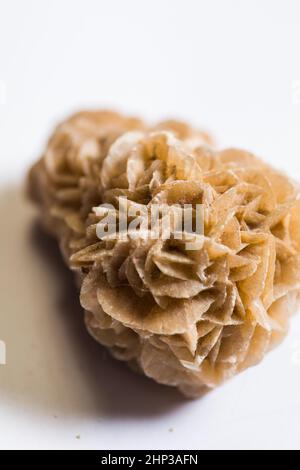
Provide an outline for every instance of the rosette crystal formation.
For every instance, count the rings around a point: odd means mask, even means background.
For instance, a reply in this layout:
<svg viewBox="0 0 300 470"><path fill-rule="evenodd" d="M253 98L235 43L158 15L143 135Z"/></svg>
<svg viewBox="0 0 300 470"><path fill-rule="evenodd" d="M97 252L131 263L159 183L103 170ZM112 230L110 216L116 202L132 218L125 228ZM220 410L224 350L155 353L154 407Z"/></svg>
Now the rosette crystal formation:
<svg viewBox="0 0 300 470"><path fill-rule="evenodd" d="M96 340L108 347L114 356L127 362L158 382L178 387L186 395L197 396L261 360L286 334L290 315L296 310L300 294L300 209L298 185L248 152L234 149L215 151L208 135L176 121L167 121L149 129L142 121L109 112L83 112L72 117L57 128L50 140L43 156L30 172L31 197L40 205L42 220L58 239L68 265L77 272L81 288L80 296L88 330ZM198 204L202 209L202 231L198 233L182 231L180 238L177 234L176 216L185 214L187 203L193 220ZM154 237L149 215L154 207L171 222L168 237L160 229ZM125 213L139 215L139 226L137 230L117 231L125 207ZM116 231L99 237L98 229L112 212L117 222ZM127 228L134 218L128 215Z"/></svg>

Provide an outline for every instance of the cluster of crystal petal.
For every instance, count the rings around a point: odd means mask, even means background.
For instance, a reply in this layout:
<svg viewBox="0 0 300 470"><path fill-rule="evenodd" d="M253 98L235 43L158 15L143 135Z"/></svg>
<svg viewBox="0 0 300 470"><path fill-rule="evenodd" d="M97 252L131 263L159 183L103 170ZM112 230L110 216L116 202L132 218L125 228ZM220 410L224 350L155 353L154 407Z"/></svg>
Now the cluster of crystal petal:
<svg viewBox="0 0 300 470"><path fill-rule="evenodd" d="M115 113L80 113L57 128L42 159L33 168L30 179L32 194L42 207L42 219L58 238L69 266L81 275L81 302L85 310L86 324L92 335L111 350L114 356L129 363L160 383L176 386L188 396L197 396L244 369L260 361L266 352L286 335L290 315L295 311L300 295L300 214L299 187L291 180L247 152L234 149L216 151L211 148L209 137L181 123L170 121L149 129L139 120L125 118ZM180 239L176 234L176 224L171 225L170 235L153 237L153 226L141 224L140 229L122 236L108 235L99 239L96 228L113 208L118 217L123 204L140 214L149 214L153 206L185 211L186 203L193 208L198 204L203 208L203 224L201 233L193 234L194 249L189 249L192 234L183 231Z"/></svg>

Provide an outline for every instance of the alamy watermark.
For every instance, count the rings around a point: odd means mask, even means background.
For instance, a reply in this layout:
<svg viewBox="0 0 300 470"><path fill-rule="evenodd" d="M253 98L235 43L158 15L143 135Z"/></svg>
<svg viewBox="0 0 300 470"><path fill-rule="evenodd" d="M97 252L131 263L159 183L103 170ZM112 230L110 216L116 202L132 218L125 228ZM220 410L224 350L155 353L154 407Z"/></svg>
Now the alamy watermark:
<svg viewBox="0 0 300 470"><path fill-rule="evenodd" d="M0 105L5 105L7 101L7 88L6 83L5 81L0 79Z"/></svg>
<svg viewBox="0 0 300 470"><path fill-rule="evenodd" d="M292 104L295 105L300 105L300 79L294 79L296 80L292 80Z"/></svg>
<svg viewBox="0 0 300 470"><path fill-rule="evenodd" d="M291 358L293 365L298 366L300 366L300 340L296 341L295 341L292 346L293 350L292 356Z"/></svg>
<svg viewBox="0 0 300 470"><path fill-rule="evenodd" d="M125 197L120 197L118 202L119 206L117 210L113 204L103 204L93 209L95 214L101 218L97 225L96 233L100 240L119 240L136 239L153 240L158 239L165 240L169 239L184 240L186 250L198 250L203 242L204 226L204 206L201 204L174 204L170 205L165 203L146 205L139 204L129 200Z"/></svg>
<svg viewBox="0 0 300 470"><path fill-rule="evenodd" d="M0 340L0 366L2 365L6 365L6 345L4 341Z"/></svg>

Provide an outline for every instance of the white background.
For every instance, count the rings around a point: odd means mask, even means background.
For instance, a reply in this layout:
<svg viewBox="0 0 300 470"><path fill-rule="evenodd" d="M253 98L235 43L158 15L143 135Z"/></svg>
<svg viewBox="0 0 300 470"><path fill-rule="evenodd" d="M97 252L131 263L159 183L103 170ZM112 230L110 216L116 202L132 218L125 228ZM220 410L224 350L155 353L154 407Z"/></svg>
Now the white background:
<svg viewBox="0 0 300 470"><path fill-rule="evenodd" d="M132 114L139 114L150 121L174 116L213 131L220 146L239 146L255 152L300 180L300 3L296 0L96 0L0 0L0 289L0 337L7 345L7 366L0 366L0 448L90 448L99 449L158 448L181 449L300 448L300 316L294 318L289 338L259 366L249 370L201 400L186 401L174 390L160 386L129 371L125 366L114 361L85 332L72 279L59 260L55 246L33 229L34 212L22 197L22 184L27 168L39 154L53 125L70 113L84 107L110 107Z"/></svg>

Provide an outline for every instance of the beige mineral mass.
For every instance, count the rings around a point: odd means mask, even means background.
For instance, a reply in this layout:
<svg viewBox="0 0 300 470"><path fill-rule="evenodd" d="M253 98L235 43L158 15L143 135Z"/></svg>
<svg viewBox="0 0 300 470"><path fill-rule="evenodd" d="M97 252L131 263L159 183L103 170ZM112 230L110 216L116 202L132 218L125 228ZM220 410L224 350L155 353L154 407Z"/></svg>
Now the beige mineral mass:
<svg viewBox="0 0 300 470"><path fill-rule="evenodd" d="M181 122L167 121L150 127L138 119L125 117L108 111L78 113L57 127L40 159L31 170L29 177L29 193L40 208L42 223L56 236L67 264L75 271L81 288L80 297L85 313L86 326L93 337L108 348L115 357L130 364L158 382L177 387L188 396L198 396L248 367L260 362L264 355L286 336L290 316L296 311L300 296L300 191L297 183L246 151L236 149L216 150L210 136ZM98 239L97 226L105 215L101 205L110 203L120 217L120 199L126 198L129 204L149 212L154 205L170 207L176 203L183 212L185 204L203 206L203 232L194 236L197 248L188 250L191 234L183 232L181 239L176 238L175 227L171 226L170 238L152 238L148 226L133 236Z"/></svg>

